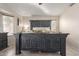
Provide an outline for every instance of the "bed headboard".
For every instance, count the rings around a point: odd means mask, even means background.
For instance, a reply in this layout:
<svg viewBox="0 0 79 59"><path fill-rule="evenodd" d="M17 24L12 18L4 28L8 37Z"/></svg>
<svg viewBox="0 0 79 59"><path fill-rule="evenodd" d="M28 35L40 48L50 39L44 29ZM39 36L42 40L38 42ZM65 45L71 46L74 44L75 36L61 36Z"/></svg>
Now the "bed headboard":
<svg viewBox="0 0 79 59"><path fill-rule="evenodd" d="M51 29L51 20L30 20L30 26L32 31L33 27L50 27L50 31Z"/></svg>

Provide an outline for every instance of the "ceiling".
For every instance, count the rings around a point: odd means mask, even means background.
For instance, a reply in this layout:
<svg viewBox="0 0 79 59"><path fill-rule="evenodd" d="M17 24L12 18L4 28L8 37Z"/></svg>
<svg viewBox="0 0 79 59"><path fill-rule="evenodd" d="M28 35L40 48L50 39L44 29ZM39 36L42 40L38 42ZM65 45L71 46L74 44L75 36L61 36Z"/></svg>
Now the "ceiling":
<svg viewBox="0 0 79 59"><path fill-rule="evenodd" d="M37 3L0 3L0 10L4 11L4 12L11 13L16 15L25 16L39 15L49 15L58 16L62 14L66 9L70 7L71 3L44 3L41 5L40 5ZM7 11L5 11L5 10L6 10Z"/></svg>

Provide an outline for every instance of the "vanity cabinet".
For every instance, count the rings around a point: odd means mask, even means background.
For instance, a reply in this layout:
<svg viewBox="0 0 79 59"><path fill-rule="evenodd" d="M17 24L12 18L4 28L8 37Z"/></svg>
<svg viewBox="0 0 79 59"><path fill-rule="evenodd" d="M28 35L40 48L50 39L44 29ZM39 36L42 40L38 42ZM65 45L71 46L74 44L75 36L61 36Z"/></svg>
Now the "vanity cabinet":
<svg viewBox="0 0 79 59"><path fill-rule="evenodd" d="M15 34L19 36L16 36L16 41L17 39L16 46L17 44L16 49L16 54L20 54L18 53L22 51L21 50L35 51L43 51L52 52L56 52L60 51L60 54L65 56L66 54L66 38L68 34L64 33L65 34L58 34L60 33L55 34L51 33L53 34L45 33L20 33L20 37L19 34ZM19 48L18 49L18 47L19 47Z"/></svg>

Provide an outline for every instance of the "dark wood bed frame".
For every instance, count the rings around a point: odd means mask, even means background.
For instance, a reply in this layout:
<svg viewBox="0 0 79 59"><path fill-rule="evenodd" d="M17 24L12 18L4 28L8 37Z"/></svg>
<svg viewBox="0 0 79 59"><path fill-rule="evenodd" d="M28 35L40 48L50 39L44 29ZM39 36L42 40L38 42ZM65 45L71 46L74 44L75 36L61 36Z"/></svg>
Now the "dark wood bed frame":
<svg viewBox="0 0 79 59"><path fill-rule="evenodd" d="M62 56L66 56L66 38L68 34L69 33L57 33L55 34L51 33L53 34L45 33L17 33L16 36L16 54L20 54L21 52L21 50L36 51L41 51L54 52L58 52L59 51Z"/></svg>

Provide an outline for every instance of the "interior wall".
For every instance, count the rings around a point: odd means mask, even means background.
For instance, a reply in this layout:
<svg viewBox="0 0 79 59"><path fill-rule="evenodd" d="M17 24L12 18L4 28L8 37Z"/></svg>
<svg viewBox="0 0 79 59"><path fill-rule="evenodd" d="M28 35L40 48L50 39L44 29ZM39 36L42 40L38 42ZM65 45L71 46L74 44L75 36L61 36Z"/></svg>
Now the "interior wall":
<svg viewBox="0 0 79 59"><path fill-rule="evenodd" d="M13 24L14 28L14 33L20 32L17 30L19 30L19 26L17 25L17 21L18 17L15 16L13 19L14 25Z"/></svg>
<svg viewBox="0 0 79 59"><path fill-rule="evenodd" d="M79 4L76 4L74 5L64 12L60 18L60 31L65 33L69 33L69 34L67 38L67 44L72 45L70 46L75 47L73 48L79 51Z"/></svg>
<svg viewBox="0 0 79 59"><path fill-rule="evenodd" d="M3 19L2 21L3 18L1 14L0 15L0 32L3 32Z"/></svg>
<svg viewBox="0 0 79 59"><path fill-rule="evenodd" d="M59 16L34 16L26 17L28 16L23 16L21 17L20 18L20 27L23 26L28 27L27 30L28 31L30 31L30 20L52 20L56 21L56 32L59 32ZM53 32L53 26L52 28L53 24L51 24L51 29ZM20 31L23 29L19 28Z"/></svg>

